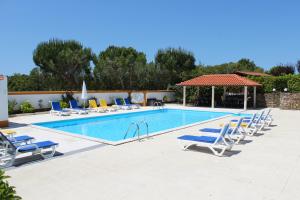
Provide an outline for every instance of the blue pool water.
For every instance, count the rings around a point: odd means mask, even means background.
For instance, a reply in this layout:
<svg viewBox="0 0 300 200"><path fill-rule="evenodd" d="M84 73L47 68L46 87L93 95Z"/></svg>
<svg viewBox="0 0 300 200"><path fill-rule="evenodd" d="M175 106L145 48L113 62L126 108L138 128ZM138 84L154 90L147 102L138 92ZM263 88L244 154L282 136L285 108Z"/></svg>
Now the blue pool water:
<svg viewBox="0 0 300 200"><path fill-rule="evenodd" d="M130 113L126 113L104 116L58 121L50 122L36 123L35 125L58 130L71 133L73 134L86 136L103 140L113 142L117 142L134 137L135 132L134 128L125 136L126 131L132 122L147 121L149 129L149 134L191 124L224 116L234 113L222 112L192 111L193 110L166 109L160 110L145 111ZM145 125L140 125L140 135L145 135L147 132Z"/></svg>

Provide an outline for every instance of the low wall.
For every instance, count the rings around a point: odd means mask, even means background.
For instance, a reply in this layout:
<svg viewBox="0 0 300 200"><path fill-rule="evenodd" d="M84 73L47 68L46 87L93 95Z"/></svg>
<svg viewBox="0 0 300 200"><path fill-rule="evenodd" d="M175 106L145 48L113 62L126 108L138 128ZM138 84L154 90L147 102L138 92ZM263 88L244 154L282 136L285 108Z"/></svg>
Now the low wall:
<svg viewBox="0 0 300 200"><path fill-rule="evenodd" d="M39 109L50 108L50 104L49 101L57 101L62 99L62 95L64 95L66 91L35 91L31 92L8 92L8 101L16 101L17 105L16 106L16 110L20 109L20 104L25 101L29 101L35 109ZM175 101L175 91L159 90L136 91L124 90L111 90L109 91L88 91L88 98L92 98L94 97L98 99L105 99L108 104L113 104L114 98L120 97L125 98L129 97L129 95L138 94L146 95L146 98L155 98L161 100L166 96L169 102ZM81 91L73 91L73 96L81 105L83 102L81 99Z"/></svg>
<svg viewBox="0 0 300 200"><path fill-rule="evenodd" d="M281 93L277 92L273 93L257 94L257 107L268 107L284 109L300 109L300 93Z"/></svg>
<svg viewBox="0 0 300 200"><path fill-rule="evenodd" d="M300 110L300 93L281 93L280 96L280 108L283 109L287 109Z"/></svg>

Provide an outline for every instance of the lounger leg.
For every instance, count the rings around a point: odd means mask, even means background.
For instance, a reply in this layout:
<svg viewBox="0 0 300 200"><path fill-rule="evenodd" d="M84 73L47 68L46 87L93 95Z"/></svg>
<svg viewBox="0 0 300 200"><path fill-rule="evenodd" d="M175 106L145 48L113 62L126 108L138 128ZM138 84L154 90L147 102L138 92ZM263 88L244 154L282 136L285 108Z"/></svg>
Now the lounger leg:
<svg viewBox="0 0 300 200"><path fill-rule="evenodd" d="M41 151L43 150L40 151L41 156L45 159L47 159L53 157L56 151L56 146L52 146L51 149L51 153L45 154Z"/></svg>
<svg viewBox="0 0 300 200"><path fill-rule="evenodd" d="M209 146L208 148L212 151L214 155L221 157L225 151L226 149L226 147L222 148L220 152L219 152L212 147Z"/></svg>

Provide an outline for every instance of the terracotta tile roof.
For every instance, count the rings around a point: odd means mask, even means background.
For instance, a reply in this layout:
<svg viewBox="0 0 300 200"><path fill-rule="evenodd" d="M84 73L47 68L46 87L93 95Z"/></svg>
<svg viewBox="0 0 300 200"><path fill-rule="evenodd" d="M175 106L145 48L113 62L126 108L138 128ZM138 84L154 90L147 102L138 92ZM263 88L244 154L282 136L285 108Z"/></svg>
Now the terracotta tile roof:
<svg viewBox="0 0 300 200"><path fill-rule="evenodd" d="M270 75L265 73L255 72L241 71L236 71L235 73L239 75L244 75L248 76L246 75L257 76L272 76Z"/></svg>
<svg viewBox="0 0 300 200"><path fill-rule="evenodd" d="M2 75L0 75L0 80L4 80L4 76Z"/></svg>
<svg viewBox="0 0 300 200"><path fill-rule="evenodd" d="M176 85L183 86L260 86L262 85L258 83L247 78L234 74L214 74L210 75L205 75L201 76L182 82Z"/></svg>

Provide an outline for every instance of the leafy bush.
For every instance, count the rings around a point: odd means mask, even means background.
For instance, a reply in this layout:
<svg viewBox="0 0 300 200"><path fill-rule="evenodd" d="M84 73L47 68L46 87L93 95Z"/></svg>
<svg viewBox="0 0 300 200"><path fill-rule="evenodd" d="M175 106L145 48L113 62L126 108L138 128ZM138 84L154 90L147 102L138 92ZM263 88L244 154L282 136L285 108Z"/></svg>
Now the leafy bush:
<svg viewBox="0 0 300 200"><path fill-rule="evenodd" d="M68 106L70 105L66 102L62 100L60 102L60 106L62 109L70 107Z"/></svg>
<svg viewBox="0 0 300 200"><path fill-rule="evenodd" d="M16 195L15 187L14 186L10 186L6 180L10 176L6 176L4 173L4 171L0 170L0 199L7 200L19 200L22 198Z"/></svg>
<svg viewBox="0 0 300 200"><path fill-rule="evenodd" d="M298 75L299 76L294 76L289 79L287 83L289 92L300 92L300 76Z"/></svg>
<svg viewBox="0 0 300 200"><path fill-rule="evenodd" d="M26 101L22 102L20 106L20 110L24 113L31 113L35 110L34 109L32 105L29 101Z"/></svg>
<svg viewBox="0 0 300 200"><path fill-rule="evenodd" d="M277 89L276 90L276 91L283 92L284 90L284 88L288 88L288 91L293 92L300 92L300 76L298 75L286 75L282 76L272 76L258 77L250 76L249 78L253 80L262 84L262 88L258 88L258 92L262 92L267 93L273 92L273 88Z"/></svg>
<svg viewBox="0 0 300 200"><path fill-rule="evenodd" d="M16 100L10 100L12 101L8 101L8 110L9 114L13 114L15 110L15 107L17 104Z"/></svg>

